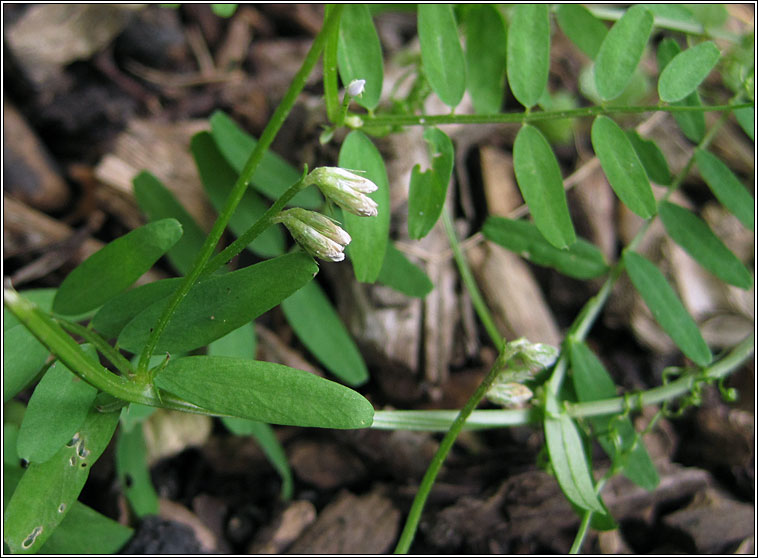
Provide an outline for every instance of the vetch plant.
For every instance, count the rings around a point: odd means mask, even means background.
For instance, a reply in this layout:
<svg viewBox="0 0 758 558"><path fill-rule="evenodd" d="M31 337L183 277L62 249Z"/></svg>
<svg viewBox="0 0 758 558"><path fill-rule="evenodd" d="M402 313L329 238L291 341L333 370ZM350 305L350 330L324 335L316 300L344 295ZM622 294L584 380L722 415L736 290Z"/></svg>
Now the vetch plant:
<svg viewBox="0 0 758 558"><path fill-rule="evenodd" d="M72 271L58 289L20 292L5 284L5 403L6 494L3 539L12 553L61 552L60 538L75 537L86 516L106 552L115 552L131 532L76 501L92 466L119 428L116 456L118 477L134 480L125 492L135 514L155 513L158 501L149 481L139 425L155 407L220 417L231 432L255 436L282 478L282 496L290 495L293 479L270 424L346 429L367 428L446 432L414 500L395 551L409 552L430 489L460 430L532 424L543 429L550 470L582 521L572 551L578 551L589 528L612 529L616 525L602 499L602 487L617 472L650 491L658 484L658 474L628 414L647 405L667 405L727 376L753 354L753 335L716 357L664 273L637 250L658 217L667 235L720 281L741 289L753 289L754 275L698 214L678 204L672 196L695 166L717 201L754 231L754 199L737 177L709 148L718 129L732 117L753 140L753 60L737 60L740 76L727 99L724 87L705 87L739 37L682 8L649 5L610 10L572 5L418 5L419 54L410 72L415 84L406 97L382 98L383 51L367 4L328 5L320 32L259 139L252 139L221 111L210 117L210 130L194 136L190 148L208 197L220 215L207 236L157 178L145 172L134 178L135 197L150 222L111 242ZM358 391L369 371L356 345L317 281L320 260L341 263L347 254L358 282L382 283L410 296L424 297L433 287L425 273L394 246L390 231L390 185L378 141L409 126L422 126L432 165L413 169L408 187L408 236L423 239L440 220L445 228L460 275L489 340L499 353L496 362L462 409L446 411L378 410ZM471 272L446 204L456 148L442 125L519 124L513 147L514 174L531 218L485 217L481 235L533 263L579 280L597 279L603 282L575 318L559 348L503 338ZM626 274L657 322L687 359L677 378L644 392L619 395L613 379L586 340L621 276ZM577 235L569 208L561 165L538 123L567 120L588 122L591 146L616 197L642 224L635 237L609 262L597 246ZM346 130L337 162L299 173L269 149L321 57L327 125L324 143ZM339 382L253 357L251 321L278 305L304 346ZM566 110L540 109L550 105L551 34L559 29L587 58L589 106ZM694 148L686 164L673 175L658 145L634 132L621 115L668 111ZM658 35L658 103L640 106L619 101L634 84L642 57ZM164 255L180 276L129 288ZM592 439L599 443L612 463L606 476L597 479L585 448ZM227 265L245 249L261 261L234 271ZM425 114L423 100L433 95L451 110L447 114ZM37 380L27 407L12 398ZM455 113L468 91L475 114ZM300 247L287 252L282 223ZM227 227L237 238L222 250L218 245ZM475 410L484 397L507 408ZM508 88L512 94L507 111L501 111ZM666 189L657 197L650 182ZM718 119L706 122L705 113L717 113ZM681 49L682 36L693 46Z"/></svg>

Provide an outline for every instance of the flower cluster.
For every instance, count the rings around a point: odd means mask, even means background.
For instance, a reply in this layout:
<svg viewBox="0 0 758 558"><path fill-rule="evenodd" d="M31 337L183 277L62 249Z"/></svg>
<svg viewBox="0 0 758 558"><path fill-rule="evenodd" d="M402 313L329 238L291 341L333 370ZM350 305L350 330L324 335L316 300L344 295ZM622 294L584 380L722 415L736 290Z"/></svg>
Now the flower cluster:
<svg viewBox="0 0 758 558"><path fill-rule="evenodd" d="M345 256L343 250L351 240L347 232L332 220L322 214L300 208L294 208L280 212L272 221L284 224L297 243L313 256L326 261L338 262L344 260Z"/></svg>
<svg viewBox="0 0 758 558"><path fill-rule="evenodd" d="M370 180L344 169L336 167L320 167L313 170L306 178L306 185L316 184L326 198L332 201L344 210L359 216L376 216L378 212L376 202L366 195L377 190L377 185Z"/></svg>
<svg viewBox="0 0 758 558"><path fill-rule="evenodd" d="M333 220L319 213L299 208L293 208L280 212L272 221L284 224L298 244L311 255L326 261L338 262L344 260L344 249L352 238ZM371 181L347 170L335 167L319 167L310 172L305 179L303 186L316 185L327 198L346 211L361 216L376 216L378 207L375 201L366 195L377 190L377 186Z"/></svg>

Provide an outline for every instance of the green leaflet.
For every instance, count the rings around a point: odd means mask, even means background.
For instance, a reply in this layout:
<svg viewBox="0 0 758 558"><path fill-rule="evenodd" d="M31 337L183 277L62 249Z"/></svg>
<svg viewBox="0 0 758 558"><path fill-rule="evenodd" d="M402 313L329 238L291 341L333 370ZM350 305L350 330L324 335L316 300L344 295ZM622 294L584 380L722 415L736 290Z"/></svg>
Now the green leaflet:
<svg viewBox="0 0 758 558"><path fill-rule="evenodd" d="M383 77L383 57L380 41L368 6L364 4L346 4L340 17L339 35L337 56L339 70L343 84L347 87L353 80L362 79L366 81L363 95L354 99L358 104L370 110L374 109L378 105L382 89Z"/></svg>
<svg viewBox="0 0 758 558"><path fill-rule="evenodd" d="M114 554L124 545L133 534L133 530L99 513L76 500L63 520L39 550L39 554L51 555L70 554L76 555L93 554ZM18 465L18 460L13 467L4 466L3 471L3 501L5 509L24 472Z"/></svg>
<svg viewBox="0 0 758 558"><path fill-rule="evenodd" d="M310 352L335 376L352 386L360 386L368 380L368 371L365 363L352 338L328 299L317 283L312 281L294 293L282 302L282 310L297 336Z"/></svg>
<svg viewBox="0 0 758 558"><path fill-rule="evenodd" d="M71 510L39 551L40 554L53 555L60 555L65 554L78 555L97 554L101 555L116 554L127 542L133 536L134 530L115 521L101 514L89 507L75 500L72 506Z"/></svg>
<svg viewBox="0 0 758 558"><path fill-rule="evenodd" d="M7 402L31 382L45 363L50 352L5 306L3 312L3 401ZM33 302L44 311L50 311L56 290L52 289L25 290L18 293Z"/></svg>
<svg viewBox="0 0 758 558"><path fill-rule="evenodd" d="M613 461L614 466L619 468L623 474L633 482L648 490L654 490L659 482L659 477L641 438L636 432L629 418L614 416L587 417L600 444ZM570 346L573 385L579 401L593 401L617 397L615 384L603 365L584 342L572 342Z"/></svg>
<svg viewBox="0 0 758 558"><path fill-rule="evenodd" d="M212 136L207 132L200 132L191 139L191 150L206 193L212 204L218 212L222 210L237 178L237 174L222 156ZM239 237L264 214L268 206L255 191L247 189L229 222L229 228ZM272 257L284 253L285 243L282 229L278 226L269 226L247 246L251 251L263 257Z"/></svg>
<svg viewBox="0 0 758 558"><path fill-rule="evenodd" d="M537 227L548 242L557 248L562 249L572 245L576 239L567 204L560 168L551 148L547 141L538 129L529 125L524 125L517 135L513 150L514 168L518 184L525 201L529 207Z"/></svg>
<svg viewBox="0 0 758 558"><path fill-rule="evenodd" d="M116 470L121 488L135 514L139 518L149 515L154 515L158 513L158 496L152 484L147 459L147 451L141 426L128 431L122 430L118 436L115 455Z"/></svg>
<svg viewBox="0 0 758 558"><path fill-rule="evenodd" d="M283 500L290 500L293 492L293 479L285 451L279 442L271 426L265 423L234 417L221 417L223 423L233 434L241 436L253 436L274 468L282 479L281 496Z"/></svg>
<svg viewBox="0 0 758 558"><path fill-rule="evenodd" d="M208 355L213 356L230 356L244 358L255 359L256 351L256 336L254 326L252 322L245 324L222 337L214 341L208 345Z"/></svg>
<svg viewBox="0 0 758 558"><path fill-rule="evenodd" d="M460 42L452 5L446 4L418 4L418 33L420 44L423 71L429 83L434 91L444 103L452 108L458 105L464 94L466 82L466 69L463 51Z"/></svg>
<svg viewBox="0 0 758 558"><path fill-rule="evenodd" d="M685 136L692 142L699 143L705 135L705 117L703 112L682 112L673 114L676 121ZM657 59L659 70L662 73L673 58L680 53L681 49L674 39L666 38L659 44L657 52ZM676 106L702 106L698 92L694 91L680 101L671 103Z"/></svg>
<svg viewBox="0 0 758 558"><path fill-rule="evenodd" d="M435 287L425 272L419 267L413 263L399 250L392 243L388 242L382 269L377 279L381 283L411 297L423 298Z"/></svg>
<svg viewBox="0 0 758 558"><path fill-rule="evenodd" d="M346 387L306 372L275 363L225 357L194 356L172 360L155 377L156 386L180 397L217 413L275 424L343 429L364 428L371 425L373 418L373 406L358 393Z"/></svg>
<svg viewBox="0 0 758 558"><path fill-rule="evenodd" d="M507 44L507 74L509 84L515 98L527 108L535 106L547 84L549 71L550 37L549 5L545 4L516 4L513 10L513 14L508 31Z"/></svg>
<svg viewBox="0 0 758 558"><path fill-rule="evenodd" d="M107 337L117 337L125 326L138 314L153 303L165 299L171 295L181 282L182 278L169 278L142 285L119 295L113 298L100 308L93 318L91 323L93 327Z"/></svg>
<svg viewBox="0 0 758 558"><path fill-rule="evenodd" d="M466 28L466 83L476 114L494 114L499 112L504 100L507 42L505 23L499 11L491 5L472 5L465 20Z"/></svg>
<svg viewBox="0 0 758 558"><path fill-rule="evenodd" d="M734 110L734 114L739 124L748 137L754 142L754 134L755 116L753 106Z"/></svg>
<svg viewBox="0 0 758 558"><path fill-rule="evenodd" d="M140 227L111 242L88 258L72 271L64 280L58 290L53 303L53 311L65 315L79 314L98 307L126 289L153 266L156 261L179 240L182 234L181 224L176 219L163 219Z"/></svg>
<svg viewBox="0 0 758 558"><path fill-rule="evenodd" d="M410 182L408 206L408 222L409 236L413 239L420 239L427 235L439 218L444 205L449 182L452 174L454 159L454 147L448 136L439 129L433 127L426 129L423 136L429 147L431 163L431 168L422 172L419 163L413 168Z"/></svg>
<svg viewBox="0 0 758 558"><path fill-rule="evenodd" d="M585 7L579 4L560 4L556 12L556 19L561 29L568 38L583 52L591 59L595 58L608 31L604 23L596 17Z"/></svg>
<svg viewBox="0 0 758 558"><path fill-rule="evenodd" d="M670 185L672 177L667 163L663 154L657 145L653 140L642 138L635 130L627 130L626 134L643 166L648 177L652 181L661 185Z"/></svg>
<svg viewBox="0 0 758 558"><path fill-rule="evenodd" d="M257 140L245 132L227 115L221 111L217 111L210 117L211 129L211 134L218 149L229 164L239 174L243 169L249 156L257 144ZM252 186L261 193L271 199L276 199L282 194L293 184L300 179L300 173L281 157L272 151L267 151L264 155L259 166L251 179ZM289 206L298 206L310 209L316 209L321 205L323 199L315 188L308 188L298 193L290 202Z"/></svg>
<svg viewBox="0 0 758 558"><path fill-rule="evenodd" d="M598 116L594 121L591 131L591 137L592 145L609 182L617 196L631 211L644 218L648 218L655 214L656 208L656 202L645 170L628 137L620 127L611 119L605 116Z"/></svg>
<svg viewBox="0 0 758 558"><path fill-rule="evenodd" d="M608 266L601 251L591 243L581 238L577 238L576 242L566 249L559 249L547 242L534 225L530 222L490 216L485 222L482 231L485 237L511 251L539 265L551 267L566 275L580 279L586 279L599 276L608 271Z"/></svg>
<svg viewBox="0 0 758 558"><path fill-rule="evenodd" d="M712 41L701 43L678 54L667 64L659 76L658 87L659 97L665 102L674 102L682 100L694 91L715 66L720 57L720 51Z"/></svg>
<svg viewBox="0 0 758 558"><path fill-rule="evenodd" d="M174 196L162 183L158 178L147 171L143 171L133 179L134 193L138 204L150 221L156 221L166 218L174 218L181 224L183 232L182 236L166 254L167 258L178 272L183 275L189 272L197 256L203 245L206 235L194 219Z"/></svg>
<svg viewBox="0 0 758 558"><path fill-rule="evenodd" d="M373 217L361 217L344 212L344 225L352 240L347 249L357 280L361 282L371 283L376 280L381 270L388 241L390 218L389 189L387 174L382 156L369 138L362 132L355 130L349 133L341 146L338 165L346 169L365 172L364 176L375 183L379 187L376 191L367 195L378 204L378 215Z"/></svg>
<svg viewBox="0 0 758 558"><path fill-rule="evenodd" d="M594 491L594 484L581 439L574 423L568 415L562 413L556 417L546 414L544 422L545 438L551 465L562 491L568 500L580 508L605 515L606 511Z"/></svg>
<svg viewBox="0 0 758 558"><path fill-rule="evenodd" d="M749 271L744 265L723 243L711 230L707 224L694 214L678 205L668 202L663 202L659 207L659 215L669 235L678 244L706 269L727 283L743 289L749 289L753 282Z"/></svg>
<svg viewBox="0 0 758 558"><path fill-rule="evenodd" d="M700 366L707 366L712 360L711 352L701 335L694 321L684 307L674 291L658 268L648 260L635 252L624 251L624 262L629 276L636 289L640 294L656 320L686 356Z"/></svg>
<svg viewBox="0 0 758 558"><path fill-rule="evenodd" d="M61 448L52 458L41 464L31 464L24 473L5 510L4 539L12 553L38 553L40 548L70 511L86 481L91 467L106 448L118 423L119 413L101 413L93 408L81 426L78 440Z"/></svg>
<svg viewBox="0 0 758 558"><path fill-rule="evenodd" d="M692 3L685 6L692 12L696 20L700 22L705 28L714 28L721 27L728 20L728 13L724 5L716 4L702 4Z"/></svg>
<svg viewBox="0 0 758 558"><path fill-rule="evenodd" d="M598 93L603 100L611 100L616 98L624 91L641 59L645 47L653 27L654 17L644 6L637 5L629 8L623 16L610 29L602 43L595 60L595 78Z"/></svg>
<svg viewBox="0 0 758 558"><path fill-rule="evenodd" d="M47 371L36 387L29 401L19 433L17 444L18 455L32 463L43 463L55 455L75 434L86 418L97 393L96 389L83 381L60 362L56 361ZM83 345L82 350L95 361L99 357L91 345Z"/></svg>
<svg viewBox="0 0 758 558"><path fill-rule="evenodd" d="M274 307L313 278L319 269L316 263L303 252L295 252L219 276L214 276L197 283L180 304L158 343L156 352L184 352L206 345ZM120 347L137 354L146 342L153 326L164 309L169 300L159 300L146 308L127 324L119 336Z"/></svg>
<svg viewBox="0 0 758 558"><path fill-rule="evenodd" d="M720 203L736 216L743 225L750 230L754 230L755 210L755 201L743 184L737 178L734 174L719 158L707 151L697 148L695 154L695 160L701 175Z"/></svg>

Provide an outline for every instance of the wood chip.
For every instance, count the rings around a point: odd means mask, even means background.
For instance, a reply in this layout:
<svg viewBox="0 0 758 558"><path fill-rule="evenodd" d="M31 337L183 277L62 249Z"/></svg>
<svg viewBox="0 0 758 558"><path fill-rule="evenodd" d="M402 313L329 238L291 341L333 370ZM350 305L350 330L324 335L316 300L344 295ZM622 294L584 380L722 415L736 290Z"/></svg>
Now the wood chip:
<svg viewBox="0 0 758 558"><path fill-rule="evenodd" d="M66 65L74 61L86 59L107 45L126 26L134 11L142 9L145 5L93 4L42 4L33 6L8 30L6 37L9 47L32 82L41 88L52 83Z"/></svg>
<svg viewBox="0 0 758 558"><path fill-rule="evenodd" d="M140 172L147 170L157 177L173 194L203 229L210 230L216 214L204 191L189 148L191 137L196 133L209 128L206 120L195 120L180 122L165 122L135 119L116 140L113 152L107 155L100 161L95 170L96 176L105 186L97 191L98 200L112 209L123 222L132 223L143 218L134 198L132 180Z"/></svg>
<svg viewBox="0 0 758 558"><path fill-rule="evenodd" d="M288 460L293 471L297 478L322 490L329 490L350 485L363 478L366 474L366 468L362 461L348 449L340 445L327 441L300 440L292 443L288 450Z"/></svg>
<svg viewBox="0 0 758 558"><path fill-rule="evenodd" d="M3 175L4 191L32 207L42 210L50 210L61 209L69 201L69 191L66 184L57 171L50 154L20 113L12 104L5 100L3 106L4 124L3 128L4 146Z"/></svg>
<svg viewBox="0 0 758 558"><path fill-rule="evenodd" d="M400 513L388 498L383 496L381 488L376 488L371 492L362 496L357 496L344 490L325 508L320 512L317 519L297 541L289 548L288 553L297 554L382 554L388 552L395 541L399 525Z"/></svg>
<svg viewBox="0 0 758 558"><path fill-rule="evenodd" d="M667 515L662 522L668 526L682 531L688 535L694 543L696 553L717 553L731 550L728 545L734 545L754 535L755 525L755 509L753 505L737 501L727 497L714 489L708 489L699 494L690 506Z"/></svg>
<svg viewBox="0 0 758 558"><path fill-rule="evenodd" d="M248 551L249 554L281 554L315 521L317 513L313 504L306 500L290 502L284 509L279 512L274 520L257 534Z"/></svg>

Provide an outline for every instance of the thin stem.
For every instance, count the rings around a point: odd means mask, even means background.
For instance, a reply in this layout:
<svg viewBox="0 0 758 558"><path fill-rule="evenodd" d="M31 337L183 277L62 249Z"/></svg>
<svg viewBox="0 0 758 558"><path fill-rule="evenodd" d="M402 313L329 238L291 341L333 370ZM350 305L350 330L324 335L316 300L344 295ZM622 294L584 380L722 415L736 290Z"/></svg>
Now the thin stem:
<svg viewBox="0 0 758 558"><path fill-rule="evenodd" d="M589 530L590 525L593 512L589 510L585 510L582 516L581 523L569 552L569 554L578 554Z"/></svg>
<svg viewBox="0 0 758 558"><path fill-rule="evenodd" d="M339 27L337 24L330 32L327 38L324 49L323 70L323 74L324 92L327 115L329 119L332 123L337 124L339 117L339 107L338 88L337 65L338 35ZM325 16L329 16L335 6L330 4L325 7Z"/></svg>
<svg viewBox="0 0 758 558"><path fill-rule="evenodd" d="M716 381L727 376L742 365L754 352L754 334L750 334L723 358L702 370L685 375L670 383L635 394L630 397L621 397L581 403L564 403L567 413L574 418L614 414L641 409L645 406L659 404L690 393L696 381ZM457 414L456 410L410 411L390 411L376 410L371 428L389 430L444 431L451 427ZM463 427L464 431L519 426L537 423L541 416L535 409L517 409L513 410L479 410L473 411Z"/></svg>
<svg viewBox="0 0 758 558"><path fill-rule="evenodd" d="M201 277L210 274L228 262L243 250L269 226L273 217L277 215L285 206L305 185L304 181L307 170L306 169L301 179L282 194L252 226L221 252L209 261L202 270Z"/></svg>
<svg viewBox="0 0 758 558"><path fill-rule="evenodd" d="M140 357L137 373L137 380L143 384L151 381L148 365L160 338L176 309L202 273L233 213L243 196L254 173L295 103L306 82L307 78L316 64L329 34L335 29L339 21L343 6L337 5L331 9L320 32L316 37L300 69L293 79L287 92L269 121L240 175L204 244L191 271L174 293L166 308L153 329Z"/></svg>
<svg viewBox="0 0 758 558"><path fill-rule="evenodd" d="M700 23L671 19L654 14L654 25L657 27L678 31L688 34L699 35L728 40L732 42L738 42L740 39L740 35L723 29L707 28ZM588 8L590 12L598 18L613 21L620 19L626 11L626 9L618 9L601 6L591 5Z"/></svg>
<svg viewBox="0 0 758 558"><path fill-rule="evenodd" d="M452 223L447 211L443 208L442 218L446 233L448 237L458 269L464 284L469 293L474 307L480 319L497 350L502 350L504 343L502 335L499 332L492 316L477 286L476 282L465 258L463 254Z"/></svg>
<svg viewBox="0 0 758 558"><path fill-rule="evenodd" d="M134 370L132 364L117 350L108 343L104 338L94 331L76 323L61 319L57 319L58 323L65 329L77 335L79 335L96 348L113 365L124 375L134 375Z"/></svg>
<svg viewBox="0 0 758 558"><path fill-rule="evenodd" d="M752 107L753 103L743 103L738 105L688 106L656 105L638 106L602 106L596 105L574 109L549 111L503 113L486 115L480 114L459 114L425 115L421 116L409 114L383 114L377 115L363 114L359 115L363 121L364 127L395 126L424 126L454 124L471 124L524 123L537 121L595 116L601 114L605 115L616 114L630 114L650 112L719 112L728 111L740 108Z"/></svg>
<svg viewBox="0 0 758 558"><path fill-rule="evenodd" d="M484 379L460 411L442 440L438 449L425 473L410 510L402 533L394 552L399 555L407 553L414 538L425 503L441 467L446 457L468 418L484 396L494 380L500 372L504 363L504 356L502 350L499 356Z"/></svg>
<svg viewBox="0 0 758 558"><path fill-rule="evenodd" d="M98 389L124 401L188 412L213 416L222 416L164 392L159 393L153 385L142 385L112 373L87 355L73 338L67 334L58 322L42 311L33 303L12 289L4 289L4 304L33 335L55 355L62 363L88 383Z"/></svg>

